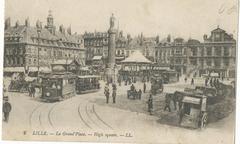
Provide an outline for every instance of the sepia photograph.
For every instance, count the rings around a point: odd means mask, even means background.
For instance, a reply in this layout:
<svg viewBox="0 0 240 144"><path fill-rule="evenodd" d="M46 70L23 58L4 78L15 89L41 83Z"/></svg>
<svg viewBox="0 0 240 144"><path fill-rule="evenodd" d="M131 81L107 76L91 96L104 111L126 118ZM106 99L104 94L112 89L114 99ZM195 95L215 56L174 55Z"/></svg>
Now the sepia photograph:
<svg viewBox="0 0 240 144"><path fill-rule="evenodd" d="M181 144L235 144L237 60L238 26L238 0L232 0L142 0L13 0L4 0L3 44L2 115L2 141L71 142L134 143Z"/></svg>

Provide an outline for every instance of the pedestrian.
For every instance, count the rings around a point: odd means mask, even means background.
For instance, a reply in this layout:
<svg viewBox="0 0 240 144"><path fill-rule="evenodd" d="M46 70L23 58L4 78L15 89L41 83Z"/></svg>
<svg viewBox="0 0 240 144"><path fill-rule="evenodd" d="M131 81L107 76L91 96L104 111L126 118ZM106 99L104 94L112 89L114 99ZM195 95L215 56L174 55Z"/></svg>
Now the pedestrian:
<svg viewBox="0 0 240 144"><path fill-rule="evenodd" d="M32 87L31 82L28 87L29 97L32 97Z"/></svg>
<svg viewBox="0 0 240 144"><path fill-rule="evenodd" d="M214 79L214 83L213 81L214 87L216 87L217 83L217 79L215 77Z"/></svg>
<svg viewBox="0 0 240 144"><path fill-rule="evenodd" d="M224 76L222 76L222 81L224 81Z"/></svg>
<svg viewBox="0 0 240 144"><path fill-rule="evenodd" d="M131 78L129 76L128 80L130 86L131 83Z"/></svg>
<svg viewBox="0 0 240 144"><path fill-rule="evenodd" d="M114 82L112 86L113 92L112 93L113 103L116 103L116 92L117 88L115 83Z"/></svg>
<svg viewBox="0 0 240 144"><path fill-rule="evenodd" d="M9 118L9 114L12 108L11 104L8 102L8 97L6 97L6 99L4 103L3 102L3 106L4 120L6 122L8 122Z"/></svg>
<svg viewBox="0 0 240 144"><path fill-rule="evenodd" d="M36 91L34 86L32 86L31 89L32 97L34 98L35 97L35 93Z"/></svg>
<svg viewBox="0 0 240 144"><path fill-rule="evenodd" d="M113 90L112 94L113 102L114 103L116 103L116 90Z"/></svg>
<svg viewBox="0 0 240 144"><path fill-rule="evenodd" d="M216 78L216 88L219 88L220 83L218 78L217 80Z"/></svg>
<svg viewBox="0 0 240 144"><path fill-rule="evenodd" d="M191 85L194 85L194 78L192 78L191 83Z"/></svg>
<svg viewBox="0 0 240 144"><path fill-rule="evenodd" d="M140 88L138 92L139 98L141 101L142 92Z"/></svg>
<svg viewBox="0 0 240 144"><path fill-rule="evenodd" d="M213 87L213 79L211 77L209 84L210 82L210 86Z"/></svg>
<svg viewBox="0 0 240 144"><path fill-rule="evenodd" d="M147 104L148 102L148 111L150 114L151 115L152 115L153 109L153 99L151 93L149 97Z"/></svg>
<svg viewBox="0 0 240 144"><path fill-rule="evenodd" d="M108 84L106 84L104 89L104 93L106 98L106 103L110 102L109 101L109 93L110 95Z"/></svg>
<svg viewBox="0 0 240 144"><path fill-rule="evenodd" d="M135 87L133 83L130 88L133 93L135 91Z"/></svg>
<svg viewBox="0 0 240 144"><path fill-rule="evenodd" d="M120 87L121 85L121 78L119 76L118 81Z"/></svg>
<svg viewBox="0 0 240 144"><path fill-rule="evenodd" d="M209 85L208 84L208 78L206 78L205 81L205 86Z"/></svg>
<svg viewBox="0 0 240 144"><path fill-rule="evenodd" d="M165 97L165 104L164 111L166 111L168 109L170 113L171 111L170 105L171 101L171 95L170 94L166 94Z"/></svg>
<svg viewBox="0 0 240 144"><path fill-rule="evenodd" d="M185 79L185 84L187 81L187 77L185 77L184 81Z"/></svg>
<svg viewBox="0 0 240 144"><path fill-rule="evenodd" d="M146 93L146 83L144 81L143 88L143 92Z"/></svg>
<svg viewBox="0 0 240 144"><path fill-rule="evenodd" d="M127 84L127 78L125 81L125 87Z"/></svg>

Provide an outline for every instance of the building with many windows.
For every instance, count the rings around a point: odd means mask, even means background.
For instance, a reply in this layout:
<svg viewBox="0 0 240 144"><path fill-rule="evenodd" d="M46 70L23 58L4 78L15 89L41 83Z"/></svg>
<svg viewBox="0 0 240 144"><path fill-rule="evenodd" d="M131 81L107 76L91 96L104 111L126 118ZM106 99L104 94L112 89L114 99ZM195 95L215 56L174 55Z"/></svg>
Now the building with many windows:
<svg viewBox="0 0 240 144"><path fill-rule="evenodd" d="M221 30L219 27L211 31L211 36L203 35L204 41L203 43L191 44L193 43L188 43L188 47L191 51L189 58L190 65L195 65L199 66L195 68L198 70L195 72L200 75L204 73L209 73L213 72L217 73L221 76L226 77L233 77L235 76L235 72L236 50L236 41L233 37L233 35L227 33L222 28Z"/></svg>
<svg viewBox="0 0 240 144"><path fill-rule="evenodd" d="M167 38L168 40L161 42L156 46L155 51L155 61L160 64L169 64L171 68L176 70L180 75L185 74L189 75L194 74L201 76L202 74L217 73L222 77L234 77L235 75L236 48L236 41L231 34L226 33L226 32L218 27L212 31L210 36L205 35L203 36L204 40L203 42L194 39L190 39L187 41L181 38L176 38L172 43L169 37Z"/></svg>
<svg viewBox="0 0 240 144"><path fill-rule="evenodd" d="M10 18L7 18L5 22L4 41L4 67L23 67L25 68L30 67L50 67L51 63L52 63L56 60L61 60L74 59L83 65L85 64L85 53L83 37L80 35L70 33L72 32L70 27L66 29L61 25L58 31L54 24L54 19L50 11L47 20L47 24L44 28L39 20L36 22L36 26L30 26L30 22L27 18L24 25L20 25L18 20L14 26L11 26Z"/></svg>

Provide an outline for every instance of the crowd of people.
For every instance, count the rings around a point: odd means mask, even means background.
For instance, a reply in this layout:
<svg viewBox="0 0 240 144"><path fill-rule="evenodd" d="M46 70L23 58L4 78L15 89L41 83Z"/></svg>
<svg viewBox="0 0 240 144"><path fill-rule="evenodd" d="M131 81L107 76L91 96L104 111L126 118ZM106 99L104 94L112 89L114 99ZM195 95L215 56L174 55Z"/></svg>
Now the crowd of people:
<svg viewBox="0 0 240 144"><path fill-rule="evenodd" d="M206 78L205 81L205 86L217 87L216 88L218 87L220 83L218 78Z"/></svg>

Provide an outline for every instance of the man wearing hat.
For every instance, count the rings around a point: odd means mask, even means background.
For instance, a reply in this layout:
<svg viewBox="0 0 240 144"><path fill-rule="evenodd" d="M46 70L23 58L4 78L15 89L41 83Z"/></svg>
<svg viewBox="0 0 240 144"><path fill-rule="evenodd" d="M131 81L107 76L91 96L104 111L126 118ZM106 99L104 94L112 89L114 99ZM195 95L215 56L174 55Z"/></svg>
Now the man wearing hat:
<svg viewBox="0 0 240 144"><path fill-rule="evenodd" d="M12 108L10 103L8 101L8 96L4 96L3 99L4 97L3 109L4 117L4 121L7 122L8 122L9 116L9 114Z"/></svg>

